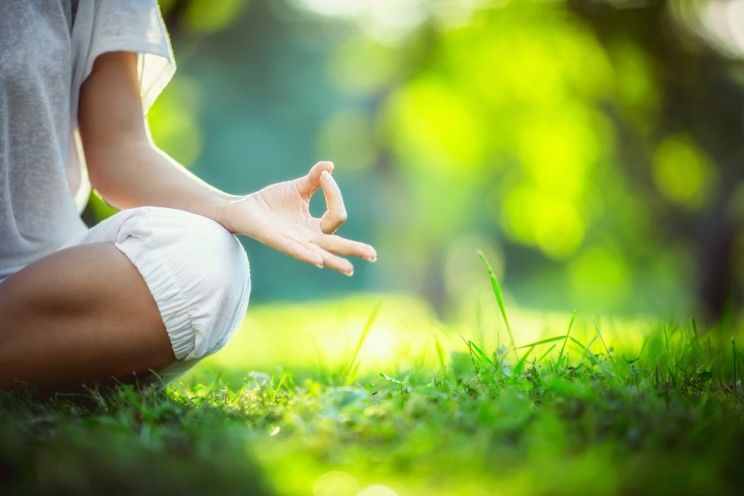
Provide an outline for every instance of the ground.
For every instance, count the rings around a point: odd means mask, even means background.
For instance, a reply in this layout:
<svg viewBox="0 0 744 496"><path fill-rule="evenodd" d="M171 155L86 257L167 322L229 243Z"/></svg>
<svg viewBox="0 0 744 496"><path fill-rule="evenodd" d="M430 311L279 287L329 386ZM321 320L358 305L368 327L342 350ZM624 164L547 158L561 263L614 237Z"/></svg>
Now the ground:
<svg viewBox="0 0 744 496"><path fill-rule="evenodd" d="M734 494L744 492L744 414L739 377L742 354L734 338L742 335L731 323L708 329L687 318L676 322L652 318L629 320L526 312L508 304L511 333L493 296L445 325L417 300L391 295L299 304L255 306L230 345L169 386L125 386L39 400L24 392L0 395L0 494L269 494L343 496L535 494Z"/></svg>

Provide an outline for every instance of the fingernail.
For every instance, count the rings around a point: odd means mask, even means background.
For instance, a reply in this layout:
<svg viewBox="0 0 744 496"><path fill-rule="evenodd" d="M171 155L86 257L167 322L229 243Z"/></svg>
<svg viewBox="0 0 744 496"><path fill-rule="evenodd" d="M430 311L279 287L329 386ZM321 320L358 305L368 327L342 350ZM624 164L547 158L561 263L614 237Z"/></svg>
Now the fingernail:
<svg viewBox="0 0 744 496"><path fill-rule="evenodd" d="M320 269L323 269L324 267L324 265L320 264L316 264L316 267Z"/></svg>
<svg viewBox="0 0 744 496"><path fill-rule="evenodd" d="M351 270L345 273L345 275L347 275L349 277L353 276L354 272L355 271Z"/></svg>
<svg viewBox="0 0 744 496"><path fill-rule="evenodd" d="M371 256L373 257L368 257L368 261L373 263L377 261L377 256Z"/></svg>

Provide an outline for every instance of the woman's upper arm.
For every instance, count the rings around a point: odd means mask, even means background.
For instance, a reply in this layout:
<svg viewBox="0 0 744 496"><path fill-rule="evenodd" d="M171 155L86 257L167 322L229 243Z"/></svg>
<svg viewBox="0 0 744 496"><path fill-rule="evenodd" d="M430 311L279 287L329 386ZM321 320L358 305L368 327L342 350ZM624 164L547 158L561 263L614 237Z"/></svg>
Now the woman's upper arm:
<svg viewBox="0 0 744 496"><path fill-rule="evenodd" d="M148 139L143 113L137 70L137 54L132 52L107 52L97 57L90 74L81 86L78 113L79 126L89 172L93 185L98 188L97 182L106 181L108 177L108 169L116 164L118 160L112 160L119 148Z"/></svg>

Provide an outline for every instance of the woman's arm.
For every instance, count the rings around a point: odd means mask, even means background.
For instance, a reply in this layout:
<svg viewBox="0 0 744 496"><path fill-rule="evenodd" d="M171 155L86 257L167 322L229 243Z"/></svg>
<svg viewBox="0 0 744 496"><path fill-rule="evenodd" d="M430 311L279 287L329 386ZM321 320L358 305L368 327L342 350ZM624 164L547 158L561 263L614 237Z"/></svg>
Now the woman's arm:
<svg viewBox="0 0 744 496"><path fill-rule="evenodd" d="M372 246L338 237L332 234L346 219L346 213L339 189L332 177L333 165L328 162L321 162L315 165L305 177L273 185L247 196L229 195L209 185L182 167L152 143L143 114L139 91L136 54L128 52L110 52L97 57L91 74L81 88L78 118L91 183L107 202L119 208L130 208L145 205L162 206L186 210L215 220L232 232L252 237L265 244L303 261L351 275L353 268L350 262L338 255L358 256L374 262L376 254ZM324 193L328 209L321 219L311 218L309 211L309 199L320 188Z"/></svg>
<svg viewBox="0 0 744 496"><path fill-rule="evenodd" d="M123 209L144 205L154 205L184 209L219 221L226 204L235 198L209 186L154 146L150 139L142 109L137 71L137 55L129 52L110 52L97 57L91 74L81 88L78 118L90 179L97 191L113 206Z"/></svg>

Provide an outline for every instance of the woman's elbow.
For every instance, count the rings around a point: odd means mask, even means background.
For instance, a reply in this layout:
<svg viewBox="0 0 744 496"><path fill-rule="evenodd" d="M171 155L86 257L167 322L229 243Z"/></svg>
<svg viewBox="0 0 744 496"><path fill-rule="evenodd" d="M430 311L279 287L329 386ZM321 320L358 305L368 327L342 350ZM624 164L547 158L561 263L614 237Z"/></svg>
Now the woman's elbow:
<svg viewBox="0 0 744 496"><path fill-rule="evenodd" d="M132 166L131 162L132 158L140 156L144 153L138 143L119 143L109 146L85 146L85 153L86 165L90 182L93 188L110 204L119 208L128 208L135 205L127 201L126 189L126 182L133 180L139 181L143 179L135 177L130 180Z"/></svg>
<svg viewBox="0 0 744 496"><path fill-rule="evenodd" d="M86 154L86 163L89 180L93 188L110 204L118 207L116 199L116 190L115 181L111 173L107 169L106 164L101 163L101 159L99 159L94 156L92 157Z"/></svg>

